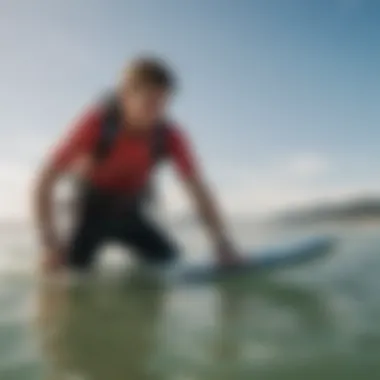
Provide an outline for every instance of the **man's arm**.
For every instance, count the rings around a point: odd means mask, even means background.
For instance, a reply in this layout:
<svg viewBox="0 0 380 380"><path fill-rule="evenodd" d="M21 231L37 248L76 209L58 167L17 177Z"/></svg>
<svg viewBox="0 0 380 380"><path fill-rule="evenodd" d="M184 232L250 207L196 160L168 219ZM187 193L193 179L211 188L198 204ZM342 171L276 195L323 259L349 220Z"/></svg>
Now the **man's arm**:
<svg viewBox="0 0 380 380"><path fill-rule="evenodd" d="M171 155L176 167L195 206L201 218L204 222L210 234L211 239L214 243L216 252L220 260L224 263L236 262L238 258L220 212L216 200L203 177L200 173L201 171L196 163L195 155L192 151L189 141L185 138L182 132L174 130L170 137L170 142L169 146Z"/></svg>
<svg viewBox="0 0 380 380"><path fill-rule="evenodd" d="M195 177L191 177L185 180L185 185L197 209L198 213L205 224L210 234L210 236L215 246L214 248L221 261L229 263L235 261L237 258L231 239L228 233L215 198L212 194L208 186L203 179L196 176Z"/></svg>
<svg viewBox="0 0 380 380"><path fill-rule="evenodd" d="M56 269L62 264L63 256L62 248L59 242L53 216L53 195L56 183L65 172L80 161L86 161L86 155L91 152L97 140L97 132L98 114L92 111L86 113L80 120L76 122L67 137L62 140L51 156L47 158L43 168L40 172L37 178L33 200L33 208L36 225L44 253L44 257L46 264L48 270Z"/></svg>
<svg viewBox="0 0 380 380"><path fill-rule="evenodd" d="M52 199L55 186L61 174L51 166L43 168L38 177L36 184L33 202L36 227L44 249L51 251L59 250L59 244L54 224L52 213Z"/></svg>

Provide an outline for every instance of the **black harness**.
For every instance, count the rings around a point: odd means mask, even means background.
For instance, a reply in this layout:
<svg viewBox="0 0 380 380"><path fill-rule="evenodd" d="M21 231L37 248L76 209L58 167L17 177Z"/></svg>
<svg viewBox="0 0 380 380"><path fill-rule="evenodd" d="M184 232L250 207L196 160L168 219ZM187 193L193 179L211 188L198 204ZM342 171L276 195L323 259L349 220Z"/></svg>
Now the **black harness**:
<svg viewBox="0 0 380 380"><path fill-rule="evenodd" d="M115 95L110 95L102 102L105 111L101 125L100 136L93 152L93 159L94 165L97 165L107 158L111 151L117 138L123 127L122 122L122 113L117 99ZM95 202L98 206L102 203L109 204L120 204L120 203L140 206L143 203L152 202L155 198L156 192L151 178L146 185L132 199L126 195L106 195L91 183L85 183L83 187L83 192L84 200L92 204ZM157 168L159 164L163 162L167 155L167 122L161 122L154 127L150 150L153 169Z"/></svg>

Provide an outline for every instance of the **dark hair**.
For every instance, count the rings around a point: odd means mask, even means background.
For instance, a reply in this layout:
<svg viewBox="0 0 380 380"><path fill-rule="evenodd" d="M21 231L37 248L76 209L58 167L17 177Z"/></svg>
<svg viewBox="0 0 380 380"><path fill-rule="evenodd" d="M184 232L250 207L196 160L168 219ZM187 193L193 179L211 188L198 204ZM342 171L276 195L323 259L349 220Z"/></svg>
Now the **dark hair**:
<svg viewBox="0 0 380 380"><path fill-rule="evenodd" d="M124 78L125 84L140 85L151 85L163 88L163 89L171 91L175 89L176 85L176 80L173 72L163 60L161 59L150 57L139 57L131 62L126 68Z"/></svg>

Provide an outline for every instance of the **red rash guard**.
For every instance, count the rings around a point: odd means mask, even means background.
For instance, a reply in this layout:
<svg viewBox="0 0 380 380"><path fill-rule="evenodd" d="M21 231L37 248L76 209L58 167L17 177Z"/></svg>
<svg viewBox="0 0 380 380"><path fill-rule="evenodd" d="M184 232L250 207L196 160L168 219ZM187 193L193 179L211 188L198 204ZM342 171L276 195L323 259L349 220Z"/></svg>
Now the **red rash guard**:
<svg viewBox="0 0 380 380"><path fill-rule="evenodd" d="M89 175L91 182L99 188L116 192L135 193L142 189L149 179L153 166L151 160L151 137L149 133L134 134L125 130L117 136L109 153L103 161L95 166ZM94 110L85 114L74 126L70 134L62 141L53 154L52 164L55 169L61 171L70 170L79 159L94 152L100 134L102 118L102 111ZM174 164L178 172L182 178L190 178L196 174L196 164L188 142L181 131L173 126L169 126L167 135L166 147L169 158Z"/></svg>

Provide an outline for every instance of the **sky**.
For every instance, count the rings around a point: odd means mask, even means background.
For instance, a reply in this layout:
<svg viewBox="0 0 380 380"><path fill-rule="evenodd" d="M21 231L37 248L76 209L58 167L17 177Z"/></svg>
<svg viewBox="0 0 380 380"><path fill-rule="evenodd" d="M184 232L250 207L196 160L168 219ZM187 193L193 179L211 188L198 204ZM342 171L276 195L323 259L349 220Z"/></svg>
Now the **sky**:
<svg viewBox="0 0 380 380"><path fill-rule="evenodd" d="M227 213L252 215L329 199L341 199L359 194L380 193L379 165L380 159L380 75L380 2L373 0L53 0L0 0L0 218L24 218L30 214L30 193L36 168L48 151L82 109L105 90L113 86L126 62L137 54L152 53L165 57L180 76L181 89L172 107L173 116L188 131L210 184ZM172 212L184 212L190 204L169 168L163 175L165 204Z"/></svg>

